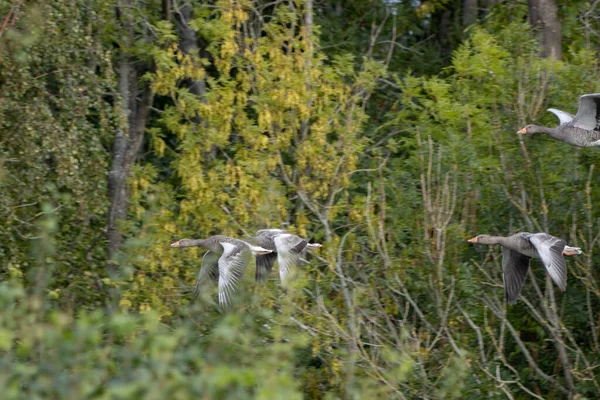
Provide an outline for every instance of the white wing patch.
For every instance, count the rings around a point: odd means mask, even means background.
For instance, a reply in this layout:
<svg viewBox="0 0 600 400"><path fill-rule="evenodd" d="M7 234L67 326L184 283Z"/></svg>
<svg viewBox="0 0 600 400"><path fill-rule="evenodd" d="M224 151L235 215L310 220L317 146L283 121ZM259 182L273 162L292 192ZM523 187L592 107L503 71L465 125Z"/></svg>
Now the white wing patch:
<svg viewBox="0 0 600 400"><path fill-rule="evenodd" d="M556 115L559 119L560 121L560 125L570 122L574 119L574 116L571 114L557 109L551 108L546 110Z"/></svg>
<svg viewBox="0 0 600 400"><path fill-rule="evenodd" d="M596 94L587 94L580 97L580 102L578 111L574 119L574 126L583 129L589 130L593 130L597 128L598 124L598 105L595 100L600 96L597 92Z"/></svg>
<svg viewBox="0 0 600 400"><path fill-rule="evenodd" d="M220 256L216 253L212 251L207 251L202 259L201 268L198 274L194 294L193 296L195 300L199 296L201 291L201 287L207 280L207 278L214 282L218 282L218 260Z"/></svg>
<svg viewBox="0 0 600 400"><path fill-rule="evenodd" d="M230 243L226 242L219 242L220 244L223 248L223 256L228 256L236 247L236 246Z"/></svg>
<svg viewBox="0 0 600 400"><path fill-rule="evenodd" d="M219 272L219 280L218 289L219 303L223 306L227 306L231 304L233 294L237 288L237 283L241 277L251 258L251 253L248 247L241 242L239 246L226 242L219 242L224 250L218 262Z"/></svg>
<svg viewBox="0 0 600 400"><path fill-rule="evenodd" d="M559 288L564 291L566 287L567 279L566 263L564 259L563 252L566 242L563 240L545 233L531 234L530 241L536 249L549 275Z"/></svg>
<svg viewBox="0 0 600 400"><path fill-rule="evenodd" d="M274 240L277 250L277 258L279 266L280 278L283 285L295 276L295 267L299 264L300 258L300 253L302 249L298 250L297 246L304 242L306 246L306 241L295 235L289 234L283 234L275 237Z"/></svg>

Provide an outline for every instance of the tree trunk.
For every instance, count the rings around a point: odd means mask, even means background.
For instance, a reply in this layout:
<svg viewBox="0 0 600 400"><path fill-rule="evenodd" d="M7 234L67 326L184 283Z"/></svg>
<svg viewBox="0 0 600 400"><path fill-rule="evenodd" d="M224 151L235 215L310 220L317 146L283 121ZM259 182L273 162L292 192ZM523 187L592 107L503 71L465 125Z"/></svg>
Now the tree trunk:
<svg viewBox="0 0 600 400"><path fill-rule="evenodd" d="M492 7L496 4L497 4L499 0L480 0L480 4L482 9L483 9L485 14L487 15Z"/></svg>
<svg viewBox="0 0 600 400"><path fill-rule="evenodd" d="M333 16L338 17L342 16L343 12L342 0L337 0L334 6L332 14Z"/></svg>
<svg viewBox="0 0 600 400"><path fill-rule="evenodd" d="M123 43L120 56L119 69L119 91L121 98L122 112L126 119L126 125L118 128L113 145L112 162L108 179L110 204L107 229L108 245L108 258L112 261L122 245L122 234L118 227L119 221L125 219L127 215L128 197L127 180L130 176L131 170L143 141L146 126L153 99L153 90L147 85L140 89L138 80L141 74L134 65L133 60L125 48L133 45L134 35L132 18L128 15L131 9L131 0L123 0L120 4L117 14L124 32ZM140 90L142 92L140 101L136 98Z"/></svg>
<svg viewBox="0 0 600 400"><path fill-rule="evenodd" d="M449 10L444 10L439 17L439 28L437 34L437 39L439 43L443 53L448 51L451 53L452 49L446 45L451 42L449 37L450 31L450 20L451 14Z"/></svg>
<svg viewBox="0 0 600 400"><path fill-rule="evenodd" d="M180 39L179 46L183 53L195 57L199 57L199 51L197 35L195 31L189 27L189 23L192 18L192 9L189 5L185 4L176 12L175 16L177 32ZM204 80L198 80L196 81L192 81L190 87L190 91L194 94L204 99L206 91L206 84Z"/></svg>
<svg viewBox="0 0 600 400"><path fill-rule="evenodd" d="M477 14L478 10L477 5L477 0L464 0L463 5L463 26L469 26L477 21Z"/></svg>
<svg viewBox="0 0 600 400"><path fill-rule="evenodd" d="M529 17L531 25L540 28L542 33L542 43L543 45L542 56L558 59L562 59L561 38L561 25L557 15L558 9L555 0L528 0L529 10Z"/></svg>

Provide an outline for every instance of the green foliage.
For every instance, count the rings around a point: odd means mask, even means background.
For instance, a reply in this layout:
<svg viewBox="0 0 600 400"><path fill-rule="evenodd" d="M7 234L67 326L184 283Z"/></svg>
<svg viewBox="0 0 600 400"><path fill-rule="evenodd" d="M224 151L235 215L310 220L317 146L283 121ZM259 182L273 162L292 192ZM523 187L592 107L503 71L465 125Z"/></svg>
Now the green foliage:
<svg viewBox="0 0 600 400"><path fill-rule="evenodd" d="M597 381L599 291L595 271L598 219L594 149L575 149L542 136L522 137L514 133L528 123L555 124L555 117L544 111L551 106L575 113L578 94L599 92L597 54L589 3L560 4L566 45L562 62L540 58L537 36L526 23L526 3L498 2L475 27L457 24L463 2L306 2L233 1L193 2L188 35L195 36L198 51L183 51L180 8L168 15L158 2L29 2L20 6L0 1L0 15L19 10L0 38L0 278L0 390L6 398L473 398L564 398L569 393L596 399L600 393ZM283 290L273 276L265 285L254 285L252 264L242 280L234 309L226 312L216 306L214 286L205 289L195 304L189 295L204 252L199 248L173 249L167 245L175 239L223 234L244 237L261 228L282 226L325 246L309 255L294 286ZM109 206L107 181L115 132L130 123L117 89L126 82L118 67L123 53L153 67L143 77L156 93L144 144L127 183L128 216L117 228L126 236L115 267L108 270L104 235ZM585 254L570 262L568 291L554 292L537 260L517 306L504 305L500 251L467 246L465 239L481 233L506 234L523 231L547 231L583 248ZM132 21L134 40L125 37L125 21Z"/></svg>
<svg viewBox="0 0 600 400"><path fill-rule="evenodd" d="M117 398L121 399L152 398L171 398L184 399L192 397L221 399L238 398L301 398L298 383L294 378L294 350L306 345L304 335L296 333L285 327L268 331L261 327L247 314L228 314L203 327L211 333L199 335L193 319L193 314L169 327L161 323L158 314L152 311L138 315L97 311L81 313L77 316L60 311L44 311L38 299L29 297L21 286L4 283L0 285L1 322L0 345L2 353L0 373L0 390L6 399L35 398Z"/></svg>
<svg viewBox="0 0 600 400"><path fill-rule="evenodd" d="M101 298L89 294L89 288L104 275L104 249L96 244L103 234L104 216L108 208L106 194L106 173L109 162L109 153L106 149L112 138L115 118L113 108L107 100L116 84L110 54L96 33L106 15L99 2L89 3L89 7L61 2L27 4L17 28L8 30L0 43L0 81L3 89L0 104L0 218L4 222L0 234L0 256L3 272L16 276L32 267L32 258L29 254L29 243L40 235L36 220L51 212L60 216L56 241L55 274L57 285L68 297L63 301L101 305ZM50 203L52 211L41 208ZM83 268L83 273L74 273Z"/></svg>

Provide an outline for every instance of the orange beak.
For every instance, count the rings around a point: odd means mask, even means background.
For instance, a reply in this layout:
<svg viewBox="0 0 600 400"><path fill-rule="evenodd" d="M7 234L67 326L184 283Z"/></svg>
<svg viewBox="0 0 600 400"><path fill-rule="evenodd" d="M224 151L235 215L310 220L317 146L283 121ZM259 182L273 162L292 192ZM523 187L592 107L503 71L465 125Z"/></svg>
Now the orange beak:
<svg viewBox="0 0 600 400"><path fill-rule="evenodd" d="M523 128L516 133L521 134L526 134L527 132L526 133L526 128Z"/></svg>
<svg viewBox="0 0 600 400"><path fill-rule="evenodd" d="M173 243L169 246L172 247L180 247L180 245L179 241L177 241Z"/></svg>
<svg viewBox="0 0 600 400"><path fill-rule="evenodd" d="M470 243L477 243L477 237L473 237L473 238L466 240Z"/></svg>

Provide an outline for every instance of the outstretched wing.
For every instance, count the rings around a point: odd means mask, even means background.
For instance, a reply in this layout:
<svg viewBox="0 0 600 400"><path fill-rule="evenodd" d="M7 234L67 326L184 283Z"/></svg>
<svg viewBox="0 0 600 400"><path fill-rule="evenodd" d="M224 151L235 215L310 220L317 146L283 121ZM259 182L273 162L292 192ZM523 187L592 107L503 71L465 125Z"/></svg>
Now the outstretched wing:
<svg viewBox="0 0 600 400"><path fill-rule="evenodd" d="M600 127L600 92L595 94L587 94L580 97L580 103L578 111L573 121L573 125L576 127L588 130L598 130Z"/></svg>
<svg viewBox="0 0 600 400"><path fill-rule="evenodd" d="M219 303L223 306L231 305L232 296L237 288L237 283L243 274L244 271L251 259L251 252L248 247L240 243L236 245L226 242L220 242L221 246L223 247L224 251L218 261L219 279L218 288Z"/></svg>
<svg viewBox="0 0 600 400"><path fill-rule="evenodd" d="M285 283L294 276L295 268L299 263L301 252L307 247L307 241L295 235L289 234L283 234L275 237L274 242L277 250L277 258L279 267L281 283Z"/></svg>
<svg viewBox="0 0 600 400"><path fill-rule="evenodd" d="M531 257L522 254L504 247L502 247L502 252L503 258L502 262L505 293L508 304L515 304L521 291L528 272Z"/></svg>
<svg viewBox="0 0 600 400"><path fill-rule="evenodd" d="M257 282L261 282L265 281L267 277L273 269L274 264L277 259L277 253L275 252L262 255L256 255L256 269L255 278Z"/></svg>
<svg viewBox="0 0 600 400"><path fill-rule="evenodd" d="M220 256L216 253L212 251L208 251L203 255L201 266L201 270L199 271L196 283L194 295L194 300L198 297L200 293L200 287L209 279L215 283L218 281L218 260Z"/></svg>
<svg viewBox="0 0 600 400"><path fill-rule="evenodd" d="M284 230L280 229L261 229L256 232L256 236L259 236L264 235L273 237L274 236L281 234L285 234L288 233Z"/></svg>
<svg viewBox="0 0 600 400"><path fill-rule="evenodd" d="M532 234L529 239L536 249L542 260L550 276L560 289L564 291L566 287L567 275L566 265L563 253L566 243L564 240L545 233Z"/></svg>
<svg viewBox="0 0 600 400"><path fill-rule="evenodd" d="M546 110L556 115L559 119L560 121L560 125L567 123L573 120L574 118L575 117L571 114L567 112L560 110L552 108Z"/></svg>
<svg viewBox="0 0 600 400"><path fill-rule="evenodd" d="M256 257L256 271L255 278L257 282L261 282L265 280L272 270L275 262L277 260L276 247L274 241L274 237L280 234L285 234L286 232L280 229L263 229L256 232L256 236L255 238L258 245L269 250L273 250L273 252L268 254L258 255Z"/></svg>

